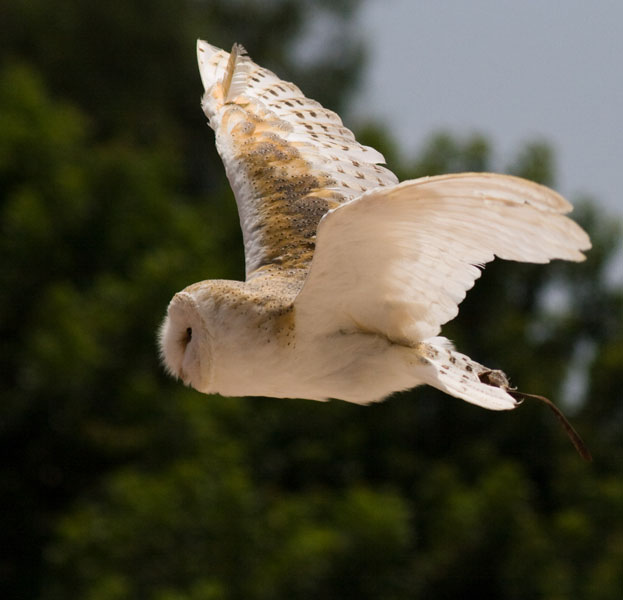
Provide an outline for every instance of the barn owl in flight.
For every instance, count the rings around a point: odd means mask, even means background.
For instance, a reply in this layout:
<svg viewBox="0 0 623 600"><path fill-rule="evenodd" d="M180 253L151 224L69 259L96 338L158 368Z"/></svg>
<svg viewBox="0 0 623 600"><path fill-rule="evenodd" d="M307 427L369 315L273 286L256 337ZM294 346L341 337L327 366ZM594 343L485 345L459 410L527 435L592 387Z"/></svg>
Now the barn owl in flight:
<svg viewBox="0 0 623 600"><path fill-rule="evenodd" d="M358 143L336 113L305 97L299 88L254 63L237 44L230 53L198 40L199 69L205 92L201 101L236 198L244 240L246 281L209 280L193 284L173 297L160 333L161 353L168 372L200 392L236 396L296 397L317 400L338 399L361 404L380 401L394 392L426 384L471 403L493 410L514 409L520 398L501 371L489 369L455 350L448 339L439 336L442 325L457 316L459 305L480 274L480 267L495 258L544 264L553 259L581 261L590 244L587 234L565 215L572 206L553 190L518 177L485 173L466 173L419 178L399 183L378 151Z"/></svg>

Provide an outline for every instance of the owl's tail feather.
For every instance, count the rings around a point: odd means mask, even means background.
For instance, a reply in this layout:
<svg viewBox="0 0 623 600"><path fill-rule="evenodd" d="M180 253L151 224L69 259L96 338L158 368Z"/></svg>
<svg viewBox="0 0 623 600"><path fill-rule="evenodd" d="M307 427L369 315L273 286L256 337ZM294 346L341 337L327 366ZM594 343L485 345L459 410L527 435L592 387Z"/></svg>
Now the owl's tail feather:
<svg viewBox="0 0 623 600"><path fill-rule="evenodd" d="M458 398L491 410L507 410L514 409L526 399L536 399L546 404L558 419L580 456L588 461L592 460L591 454L583 440L564 415L550 400L542 396L520 392L511 387L507 377L502 371L489 369L466 356L454 350L451 343L446 338L438 337L429 339L419 344L416 349L423 368L418 373L426 383Z"/></svg>
<svg viewBox="0 0 623 600"><path fill-rule="evenodd" d="M509 394L509 383L504 372L490 369L478 363L467 356L454 350L450 341L442 337L435 337L426 340L417 345L416 349L421 367L416 374L426 383L451 395L490 410L510 410L521 404Z"/></svg>

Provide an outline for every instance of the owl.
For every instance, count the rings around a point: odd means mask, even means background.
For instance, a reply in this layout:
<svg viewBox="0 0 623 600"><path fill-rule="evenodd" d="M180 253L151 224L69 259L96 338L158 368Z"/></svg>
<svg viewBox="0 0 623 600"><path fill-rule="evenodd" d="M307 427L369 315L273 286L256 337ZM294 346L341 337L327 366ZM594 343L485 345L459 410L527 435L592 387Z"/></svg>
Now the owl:
<svg viewBox="0 0 623 600"><path fill-rule="evenodd" d="M232 396L294 397L316 400L338 399L360 404L375 403L398 391L425 384L492 411L514 409L526 395L515 391L502 371L490 369L454 349L450 340L440 336L441 326L458 315L458 307L486 264L495 258L544 264L555 258L580 262L591 245L587 234L567 216L572 206L552 189L517 177L487 173L464 173L427 177L399 182L377 150L359 143L336 113L305 97L299 88L254 63L239 44L227 52L200 40L197 45L200 76L205 90L201 101L236 199L244 241L246 281L210 280L192 284L173 296L160 332L161 356L168 372L202 393Z"/></svg>

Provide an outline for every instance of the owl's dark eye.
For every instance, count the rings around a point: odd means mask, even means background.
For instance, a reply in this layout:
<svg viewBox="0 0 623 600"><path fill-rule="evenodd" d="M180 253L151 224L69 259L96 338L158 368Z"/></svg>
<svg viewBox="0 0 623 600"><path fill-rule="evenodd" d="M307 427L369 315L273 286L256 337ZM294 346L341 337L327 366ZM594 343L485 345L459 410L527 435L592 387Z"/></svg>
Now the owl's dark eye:
<svg viewBox="0 0 623 600"><path fill-rule="evenodd" d="M190 327L186 328L185 332L180 338L180 345L184 351L192 339L192 329L193 328Z"/></svg>

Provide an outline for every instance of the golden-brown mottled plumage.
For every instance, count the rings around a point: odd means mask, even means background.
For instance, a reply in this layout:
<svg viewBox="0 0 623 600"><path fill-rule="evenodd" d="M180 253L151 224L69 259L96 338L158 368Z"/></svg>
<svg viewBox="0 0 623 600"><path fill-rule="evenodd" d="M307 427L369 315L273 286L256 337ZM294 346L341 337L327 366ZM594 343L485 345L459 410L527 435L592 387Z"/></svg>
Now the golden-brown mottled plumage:
<svg viewBox="0 0 623 600"><path fill-rule="evenodd" d="M377 164L385 159L376 150L360 145L349 130L344 127L338 115L304 96L298 87L280 80L271 72L253 63L240 46L235 45L231 54L199 42L198 49L200 70L204 84L212 77L214 81L206 91L202 104L216 133L216 142L238 202L245 243L247 279L267 265L295 269L302 284L313 256L316 231L320 219L330 210L372 188L398 183L393 174Z"/></svg>

